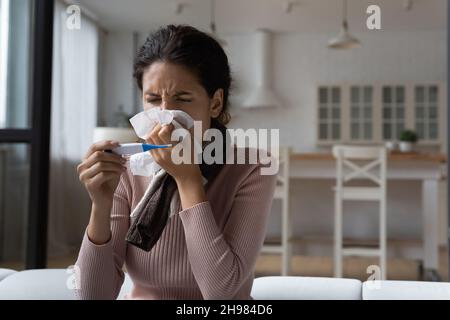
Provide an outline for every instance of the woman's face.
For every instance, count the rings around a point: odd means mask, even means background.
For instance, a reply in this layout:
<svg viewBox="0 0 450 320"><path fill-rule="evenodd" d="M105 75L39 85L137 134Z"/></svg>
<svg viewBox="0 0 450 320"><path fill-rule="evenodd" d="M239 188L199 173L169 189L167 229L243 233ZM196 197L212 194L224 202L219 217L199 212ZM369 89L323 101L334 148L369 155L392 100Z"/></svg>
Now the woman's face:
<svg viewBox="0 0 450 320"><path fill-rule="evenodd" d="M191 116L195 121L202 121L202 127L203 131L210 127L210 118L216 118L220 114L223 104L223 89L218 89L212 98L209 97L206 91L192 72L189 71L186 67L166 62L155 62L146 69L143 75L143 99L144 111L154 107L161 107L161 109L174 110L180 110L185 112Z"/></svg>

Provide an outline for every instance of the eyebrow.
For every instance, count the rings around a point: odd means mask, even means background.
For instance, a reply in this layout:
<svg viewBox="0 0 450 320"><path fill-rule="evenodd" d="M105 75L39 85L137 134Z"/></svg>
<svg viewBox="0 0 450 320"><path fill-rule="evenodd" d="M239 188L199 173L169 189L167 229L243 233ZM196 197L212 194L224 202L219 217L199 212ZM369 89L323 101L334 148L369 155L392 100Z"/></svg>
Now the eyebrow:
<svg viewBox="0 0 450 320"><path fill-rule="evenodd" d="M174 95L174 96L191 95L192 95L192 93L187 91L177 91ZM151 96L155 97L159 96L158 97L161 95L151 92L147 92L144 94L147 94Z"/></svg>

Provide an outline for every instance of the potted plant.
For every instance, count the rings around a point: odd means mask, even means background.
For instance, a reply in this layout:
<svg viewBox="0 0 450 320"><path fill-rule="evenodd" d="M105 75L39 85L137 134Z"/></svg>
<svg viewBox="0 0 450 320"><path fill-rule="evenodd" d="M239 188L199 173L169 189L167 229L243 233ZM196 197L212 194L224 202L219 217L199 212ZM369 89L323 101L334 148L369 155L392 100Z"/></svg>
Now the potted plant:
<svg viewBox="0 0 450 320"><path fill-rule="evenodd" d="M399 147L401 152L411 152L413 148L413 144L417 142L418 138L418 137L415 131L407 129L407 130L402 131L400 135L400 142Z"/></svg>

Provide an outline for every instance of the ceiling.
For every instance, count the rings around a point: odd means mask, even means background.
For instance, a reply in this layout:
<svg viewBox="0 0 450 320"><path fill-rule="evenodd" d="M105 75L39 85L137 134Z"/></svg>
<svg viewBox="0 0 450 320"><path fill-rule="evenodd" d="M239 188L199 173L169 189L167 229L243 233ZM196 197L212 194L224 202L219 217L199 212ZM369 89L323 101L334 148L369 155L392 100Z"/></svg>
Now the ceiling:
<svg viewBox="0 0 450 320"><path fill-rule="evenodd" d="M258 28L266 28L280 32L296 32L335 33L342 18L342 2L338 0L292 0L297 3L289 14L284 10L287 0L216 0L216 19L218 33L227 34L251 32ZM99 23L104 29L114 31L141 31L145 32L170 23L178 24L180 23L189 24L205 30L209 27L210 13L210 0L204 0L78 0L73 2L77 2L97 17ZM412 0L412 7L409 11L404 8L405 0L348 0L350 29L354 32L377 32L366 29L366 8L373 3L381 7L381 21L382 31L446 30L447 24L447 0ZM176 14L176 4L180 2L184 4L182 14Z"/></svg>

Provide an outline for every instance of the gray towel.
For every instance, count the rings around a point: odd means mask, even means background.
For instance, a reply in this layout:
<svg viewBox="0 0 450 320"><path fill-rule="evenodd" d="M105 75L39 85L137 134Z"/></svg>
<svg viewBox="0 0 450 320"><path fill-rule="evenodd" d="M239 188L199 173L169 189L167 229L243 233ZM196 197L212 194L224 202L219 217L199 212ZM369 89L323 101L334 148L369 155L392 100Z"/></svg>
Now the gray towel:
<svg viewBox="0 0 450 320"><path fill-rule="evenodd" d="M126 237L126 241L146 251L150 251L161 235L169 217L179 211L180 207L180 203L176 183L171 176L161 169L153 178L143 197L134 210L131 216L136 217L129 229Z"/></svg>

